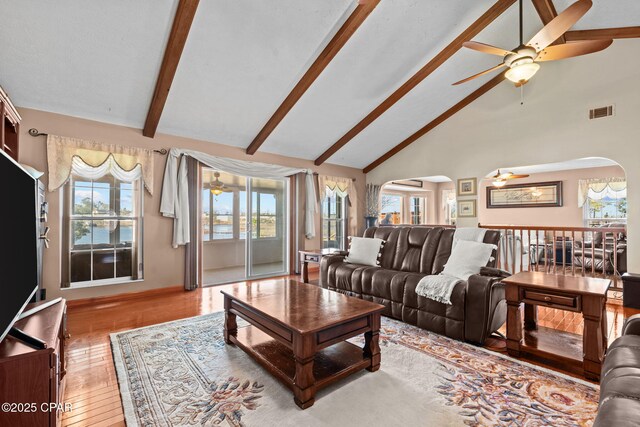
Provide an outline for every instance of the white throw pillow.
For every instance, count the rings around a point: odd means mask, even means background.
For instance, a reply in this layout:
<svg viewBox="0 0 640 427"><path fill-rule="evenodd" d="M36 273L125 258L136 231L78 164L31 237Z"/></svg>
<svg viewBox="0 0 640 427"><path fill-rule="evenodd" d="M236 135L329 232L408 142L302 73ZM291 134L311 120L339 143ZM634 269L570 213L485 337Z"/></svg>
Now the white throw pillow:
<svg viewBox="0 0 640 427"><path fill-rule="evenodd" d="M491 257L493 250L497 248L496 245L489 244L472 241L459 240L453 250L443 270L442 274L452 276L466 281L471 275L478 274L481 268L487 265Z"/></svg>
<svg viewBox="0 0 640 427"><path fill-rule="evenodd" d="M350 245L348 254L344 262L373 266L379 266L379 257L385 242L383 239L376 238L349 237L350 241Z"/></svg>

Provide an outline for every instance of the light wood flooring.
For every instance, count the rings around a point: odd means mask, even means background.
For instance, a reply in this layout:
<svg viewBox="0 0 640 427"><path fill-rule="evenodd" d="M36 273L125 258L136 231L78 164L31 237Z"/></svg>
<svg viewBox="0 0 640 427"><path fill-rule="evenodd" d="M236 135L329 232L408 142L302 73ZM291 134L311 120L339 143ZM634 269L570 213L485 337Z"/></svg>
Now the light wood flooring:
<svg viewBox="0 0 640 427"><path fill-rule="evenodd" d="M66 393L63 401L73 405L73 411L64 415L63 426L83 427L124 426L124 419L115 370L110 347L109 333L117 332L223 310L223 300L220 291L224 286L202 288L191 292L185 292L177 289L171 292L114 302L109 300L85 306L68 307L68 330L71 336L68 342L67 359ZM543 308L539 309L539 325L577 333L583 332L581 315ZM618 303L611 303L607 308L610 341L619 336L624 319L639 311L624 308ZM499 340L494 340L488 347L500 351L504 346ZM312 271L309 276L317 279L317 273ZM289 276L298 281L301 276Z"/></svg>

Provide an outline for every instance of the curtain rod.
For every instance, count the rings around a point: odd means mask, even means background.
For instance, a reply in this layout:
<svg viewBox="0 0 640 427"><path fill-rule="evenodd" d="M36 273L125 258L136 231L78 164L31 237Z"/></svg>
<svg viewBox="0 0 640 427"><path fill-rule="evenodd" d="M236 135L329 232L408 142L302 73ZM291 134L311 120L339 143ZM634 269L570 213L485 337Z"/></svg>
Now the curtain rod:
<svg viewBox="0 0 640 427"><path fill-rule="evenodd" d="M319 173L318 172L314 172L313 175L315 176L319 176ZM356 178L351 178L352 181L355 182L357 181Z"/></svg>
<svg viewBox="0 0 640 427"><path fill-rule="evenodd" d="M48 136L48 134L39 132L37 128L30 128L28 132L30 136L35 137L44 136ZM162 155L166 155L168 152L168 150L164 148L160 149L154 149L153 152L158 153Z"/></svg>

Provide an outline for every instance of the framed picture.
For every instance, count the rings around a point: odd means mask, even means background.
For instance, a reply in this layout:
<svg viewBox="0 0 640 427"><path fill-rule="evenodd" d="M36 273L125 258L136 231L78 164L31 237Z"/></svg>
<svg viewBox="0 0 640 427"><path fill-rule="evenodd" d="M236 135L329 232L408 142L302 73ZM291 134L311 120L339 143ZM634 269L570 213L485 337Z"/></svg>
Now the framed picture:
<svg viewBox="0 0 640 427"><path fill-rule="evenodd" d="M457 196L473 196L477 195L477 180L474 176L474 178L470 178L458 179L457 184Z"/></svg>
<svg viewBox="0 0 640 427"><path fill-rule="evenodd" d="M458 201L457 212L457 218L466 217L476 217L476 200L474 199L472 200L462 200Z"/></svg>
<svg viewBox="0 0 640 427"><path fill-rule="evenodd" d="M509 185L501 187L487 187L487 208L519 208L542 207L559 207L563 206L562 188L562 181L552 181L550 182L544 182L523 184Z"/></svg>

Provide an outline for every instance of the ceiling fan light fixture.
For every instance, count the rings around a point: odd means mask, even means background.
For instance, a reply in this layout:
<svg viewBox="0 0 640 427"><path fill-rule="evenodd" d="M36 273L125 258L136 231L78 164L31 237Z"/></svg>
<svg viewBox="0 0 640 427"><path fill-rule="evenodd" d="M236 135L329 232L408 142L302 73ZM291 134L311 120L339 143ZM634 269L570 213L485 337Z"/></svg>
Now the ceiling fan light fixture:
<svg viewBox="0 0 640 427"><path fill-rule="evenodd" d="M509 70L508 69L504 76L512 82L520 85L524 84L535 75L540 68L540 65L536 63L530 58L525 58L529 61L518 61L514 62Z"/></svg>
<svg viewBox="0 0 640 427"><path fill-rule="evenodd" d="M218 196L224 192L219 188L212 188L211 191L211 193L217 196Z"/></svg>
<svg viewBox="0 0 640 427"><path fill-rule="evenodd" d="M499 178L497 179L495 179L492 183L494 187L501 187L505 186L507 182L505 179Z"/></svg>

